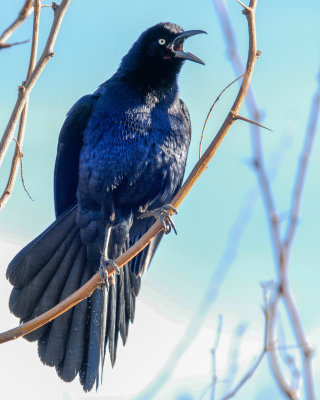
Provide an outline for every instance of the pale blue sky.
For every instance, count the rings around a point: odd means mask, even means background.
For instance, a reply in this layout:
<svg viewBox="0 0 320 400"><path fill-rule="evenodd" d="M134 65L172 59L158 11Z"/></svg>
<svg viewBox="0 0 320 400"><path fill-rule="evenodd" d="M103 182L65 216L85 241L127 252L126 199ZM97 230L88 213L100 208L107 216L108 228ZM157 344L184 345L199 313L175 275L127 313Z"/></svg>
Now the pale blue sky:
<svg viewBox="0 0 320 400"><path fill-rule="evenodd" d="M206 66L186 62L179 79L180 93L190 110L193 131L187 173L198 158L198 147L203 121L213 101L222 89L235 78L226 55L225 44L213 5L210 0L202 1L92 1L72 1L62 25L55 49L55 56L48 64L32 93L24 149L24 175L27 186L35 202L30 202L18 180L13 196L0 217L1 239L20 244L6 245L1 243L3 258L1 285L1 315L9 318L6 304L10 288L4 276L7 263L17 250L45 228L53 219L53 170L58 135L66 113L78 98L93 91L114 73L122 57L143 30L160 21L171 21L182 25L184 29L203 29L209 34L191 38L185 47L205 61ZM19 345L1 345L0 358L7 360L5 366L0 362L0 370L9 391L11 371L18 362L16 381L23 379L33 387L32 398L42 398L49 393L50 398L71 399L125 398L138 394L165 361L174 342L178 340L203 295L210 276L223 252L230 227L238 214L248 190L256 186L256 177L249 165L251 149L248 125L239 121L232 128L210 165L181 207L175 219L179 236L170 235L163 241L149 271L144 278L142 292L137 303L137 319L132 327L127 348L123 351L113 371L106 371L104 385L98 394L84 395L79 391L78 382L68 385L59 381L54 372L42 366L30 344L19 339ZM320 3L316 0L306 2L259 0L257 14L258 47L262 52L254 72L253 85L259 104L265 113L264 124L273 129L274 133L262 132L267 161L281 148L282 160L272 189L285 227L297 161L302 147L311 99L316 87L316 77L320 62L320 40L319 35ZM197 400L210 381L210 348L213 344L218 315L223 313L225 346L235 326L243 320L249 324L243 340L239 377L258 352L263 333L260 281L274 279L275 274L267 224L262 203L258 196L252 219L242 239L238 256L192 352L187 354L174 377L158 395L156 399L174 399L181 393L188 393ZM290 276L294 293L305 327L316 347L320 349L320 317L316 310L320 300L319 228L320 224L319 203L320 139L316 137L304 192L301 216L291 259ZM0 52L0 125L3 130L16 98L18 85L24 79L30 44L26 44ZM273 383L266 362L248 386L239 393L237 399L282 399ZM242 57L247 55L247 25L240 6L233 0L227 0ZM212 138L223 120L237 90L235 85L218 103L206 133L206 144ZM0 25L1 32L14 17L22 1L3 1ZM41 15L41 32L40 49L42 49L52 16L51 9L44 9ZM13 41L31 38L31 17L12 37ZM224 346L220 358L222 380L226 365ZM319 382L320 356L316 355L315 381ZM18 385L10 388L13 399L18 398L21 389ZM15 326L16 320L11 316L0 330ZM38 390L33 374L39 374L43 381ZM154 358L152 342L160 346ZM7 171L1 170L0 181L4 181ZM26 363L33 356L31 371ZM287 343L293 344L293 338L288 334ZM320 386L318 382L316 391L320 396ZM57 392L51 393L57 383ZM244 107L241 114L248 115ZM26 352L28 359L20 357Z"/></svg>

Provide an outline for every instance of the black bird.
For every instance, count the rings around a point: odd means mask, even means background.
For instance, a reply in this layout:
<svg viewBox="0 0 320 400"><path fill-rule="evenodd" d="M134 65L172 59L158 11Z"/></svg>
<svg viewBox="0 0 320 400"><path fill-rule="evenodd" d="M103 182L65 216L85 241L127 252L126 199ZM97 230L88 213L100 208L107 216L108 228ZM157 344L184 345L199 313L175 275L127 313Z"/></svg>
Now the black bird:
<svg viewBox="0 0 320 400"><path fill-rule="evenodd" d="M7 277L14 287L11 294L9 304L11 312L25 322L43 313L71 294L88 280L99 269L101 256L105 243L109 263L132 245L145 233L154 221L154 216L163 216L165 230L170 230L170 222L166 218L166 208L182 184L190 141L191 129L189 113L178 93L177 76L185 59L204 64L199 58L182 50L185 38L204 32L199 30L185 31L173 23L160 23L144 31L122 61L116 73L99 87L94 94L83 96L70 110L60 132L55 169L55 222L22 250L10 263L7 270ZM103 286L87 299L46 325L25 336L29 341L38 341L39 357L44 364L55 367L58 374L64 381L72 381L78 373L84 390L90 391L96 381L97 387L101 376L106 350L108 344L112 366L115 361L119 333L124 345L128 336L129 321L134 321L135 299L139 292L141 276L148 267L163 234L159 234L139 255L120 270L118 274L109 278L109 289Z"/></svg>

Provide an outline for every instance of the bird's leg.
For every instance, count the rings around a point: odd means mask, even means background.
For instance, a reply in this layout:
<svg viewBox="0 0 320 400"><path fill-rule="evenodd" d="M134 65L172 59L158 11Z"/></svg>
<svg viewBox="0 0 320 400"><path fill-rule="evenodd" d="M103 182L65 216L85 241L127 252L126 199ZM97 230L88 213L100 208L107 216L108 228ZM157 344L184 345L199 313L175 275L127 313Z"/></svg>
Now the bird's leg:
<svg viewBox="0 0 320 400"><path fill-rule="evenodd" d="M114 260L108 258L108 255L109 251L108 251L110 239L111 231L112 227L111 226L107 226L105 231L104 246L103 251L101 255L99 271L103 287L109 288L109 285L113 283L113 275L109 276L107 271L108 265L112 265L115 270L116 274L120 274L120 270Z"/></svg>
<svg viewBox="0 0 320 400"><path fill-rule="evenodd" d="M172 211L175 214L177 214L177 210L170 204L165 204L165 205L156 209L143 212L137 216L139 219L151 217L153 217L160 221L161 225L162 223L163 229L165 234L169 234L172 228L174 231L176 235L177 233L176 227L168 211Z"/></svg>

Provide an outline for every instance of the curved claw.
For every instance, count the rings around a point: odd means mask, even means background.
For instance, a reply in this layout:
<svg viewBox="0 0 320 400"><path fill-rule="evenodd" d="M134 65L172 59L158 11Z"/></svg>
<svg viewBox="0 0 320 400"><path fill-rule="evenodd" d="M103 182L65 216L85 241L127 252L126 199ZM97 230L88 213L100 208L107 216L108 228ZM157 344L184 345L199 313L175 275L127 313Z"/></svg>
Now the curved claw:
<svg viewBox="0 0 320 400"><path fill-rule="evenodd" d="M178 214L178 213L175 207L174 208L171 204L167 203L169 204L164 205L162 208L166 210L166 209L171 210L174 214Z"/></svg>
<svg viewBox="0 0 320 400"><path fill-rule="evenodd" d="M116 274L119 275L120 275L120 269L117 265L114 260L110 259L104 259L105 267L108 265L112 265L114 269Z"/></svg>
<svg viewBox="0 0 320 400"><path fill-rule="evenodd" d="M170 204L167 204L154 210L144 212L137 218L145 218L153 216L155 218L160 221L161 224L163 228L165 234L169 234L172 228L174 231L176 235L177 233L176 227L168 211L172 211L175 214L177 214L177 210Z"/></svg>
<svg viewBox="0 0 320 400"><path fill-rule="evenodd" d="M167 234L171 232L171 227L174 231L176 235L177 233L176 227L170 215L166 209L167 208L177 213L177 212L172 206L168 205L169 206L173 208L165 207L167 206L162 207L162 214L164 214L164 218L163 219L166 226L165 230L165 234Z"/></svg>

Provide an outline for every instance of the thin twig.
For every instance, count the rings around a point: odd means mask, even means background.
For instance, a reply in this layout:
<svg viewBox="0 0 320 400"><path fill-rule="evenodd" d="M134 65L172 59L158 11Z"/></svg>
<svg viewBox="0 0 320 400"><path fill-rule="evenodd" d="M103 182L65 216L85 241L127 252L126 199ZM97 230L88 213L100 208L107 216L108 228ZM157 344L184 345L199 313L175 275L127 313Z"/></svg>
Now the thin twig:
<svg viewBox="0 0 320 400"><path fill-rule="evenodd" d="M225 136L234 122L232 115L238 112L245 99L250 83L257 57L255 18L256 0L250 0L250 12L246 14L249 32L249 49L246 70L241 86L231 109L216 136L202 157L197 163L186 181L171 202L174 208L178 208L202 173L204 172ZM88 282L66 299L42 315L16 328L0 334L0 343L8 341L24 335L36 329L57 317L71 308L90 295L101 283L101 278L98 271ZM157 221L151 227L133 246L115 260L116 265L120 268L126 264L151 242L151 241L162 229L161 223ZM111 264L108 268L108 275L112 275L116 270ZM65 1L60 4L59 11L63 3L66 7L69 2Z"/></svg>
<svg viewBox="0 0 320 400"><path fill-rule="evenodd" d="M264 338L263 347L261 352L258 358L254 364L240 381L233 390L223 397L221 400L227 400L235 396L238 392L252 376L258 368L262 361L265 355L269 350L269 333L270 313L268 297L267 291L268 287L262 284L264 295L264 304L263 309L265 320Z"/></svg>
<svg viewBox="0 0 320 400"><path fill-rule="evenodd" d="M23 158L24 154L21 151L19 143L17 140L18 139L13 138L13 141L15 141L17 149L18 149L19 155L18 155L20 163L21 179L23 187L25 191L30 199L30 200L34 201L34 200L31 196L26 186L24 178L23 167Z"/></svg>
<svg viewBox="0 0 320 400"><path fill-rule="evenodd" d="M233 84L244 76L244 73L237 78L235 79L230 83L223 89L215 100L208 113L206 117L202 131L201 137L199 145L199 160L201 157L201 152L202 144L204 136L204 132L208 121L211 114L216 104L220 99L220 98L225 91Z"/></svg>
<svg viewBox="0 0 320 400"><path fill-rule="evenodd" d="M12 193L13 188L17 177L19 162L20 160L21 168L21 177L23 186L30 199L32 199L26 187L23 175L22 156L23 156L22 149L24 137L28 109L29 97L27 97L26 101L21 113L18 131L17 139L13 138L16 142L16 147L14 155L12 160L11 167L8 179L6 186L0 199L0 209L4 207L9 199ZM40 6L41 0L34 0L34 11L33 26L32 43L29 63L26 80L29 78L35 67L37 55L39 35L40 15L41 8Z"/></svg>
<svg viewBox="0 0 320 400"><path fill-rule="evenodd" d="M10 48L14 46L24 44L29 42L30 40L31 39L27 39L27 40L15 42L13 43L5 43L1 44L0 42L0 50L7 48Z"/></svg>
<svg viewBox="0 0 320 400"><path fill-rule="evenodd" d="M33 0L26 0L16 19L13 22L0 36L0 48L3 47L9 38L13 33L24 21L26 19L30 16L33 10ZM11 46L13 45L12 43Z"/></svg>

